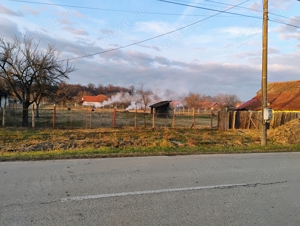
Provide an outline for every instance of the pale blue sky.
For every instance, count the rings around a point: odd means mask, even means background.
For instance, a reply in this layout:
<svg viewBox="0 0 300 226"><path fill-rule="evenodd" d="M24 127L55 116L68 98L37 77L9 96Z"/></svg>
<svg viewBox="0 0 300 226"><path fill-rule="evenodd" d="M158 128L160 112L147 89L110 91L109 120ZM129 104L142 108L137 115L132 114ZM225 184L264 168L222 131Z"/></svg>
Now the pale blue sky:
<svg viewBox="0 0 300 226"><path fill-rule="evenodd" d="M262 19L250 18L223 13L181 31L126 48L86 58L82 58L70 61L78 70L70 75L69 83L77 83L85 85L90 83L107 85L111 84L125 86L144 84L150 88L163 90L168 89L182 93L196 92L204 94L215 95L219 93L237 94L242 100L248 100L260 89L261 75L261 61ZM15 35L28 32L33 34L41 40L41 48L49 43L55 45L61 52L61 59L77 57L135 43L171 31L216 14L216 12L153 0L128 0L84 1L51 1L39 0L35 2L52 4L71 5L92 8L111 9L105 10L40 4L3 0L0 4L0 19L1 35L9 39ZM300 60L300 34L298 29L269 21L269 81L300 80L299 64ZM269 11L284 17L269 14L271 19L300 26L300 3L295 0L269 0ZM243 14L255 17L262 17L262 0L250 0L240 6L227 11L229 12ZM173 2L220 10L227 10L228 6L204 0L174 0ZM232 0L223 1L217 0L214 2L236 5L244 1Z"/></svg>

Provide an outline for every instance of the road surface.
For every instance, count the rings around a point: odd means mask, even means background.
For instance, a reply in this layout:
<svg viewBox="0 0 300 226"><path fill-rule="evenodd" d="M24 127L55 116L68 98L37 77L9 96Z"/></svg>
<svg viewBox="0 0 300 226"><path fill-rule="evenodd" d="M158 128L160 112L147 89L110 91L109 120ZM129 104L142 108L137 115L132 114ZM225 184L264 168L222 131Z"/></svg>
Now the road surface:
<svg viewBox="0 0 300 226"><path fill-rule="evenodd" d="M282 225L300 225L300 153L279 153L273 154L204 155L190 156L97 159L23 162L0 162L0 225L131 225Z"/></svg>

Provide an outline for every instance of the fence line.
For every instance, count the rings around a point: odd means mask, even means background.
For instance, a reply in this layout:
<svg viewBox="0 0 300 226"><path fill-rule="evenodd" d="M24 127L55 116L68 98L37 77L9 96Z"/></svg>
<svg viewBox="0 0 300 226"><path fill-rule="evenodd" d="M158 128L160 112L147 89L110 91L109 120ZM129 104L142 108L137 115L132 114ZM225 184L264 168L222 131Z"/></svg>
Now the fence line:
<svg viewBox="0 0 300 226"><path fill-rule="evenodd" d="M115 109L99 108L86 107L76 108L53 106L51 107L43 108L39 107L39 117L37 117L36 111L36 107L28 108L28 122L31 127L36 128L68 128L72 129L81 128L89 129L96 128L109 128L131 127L136 128L141 127L160 128L158 127L171 128L192 128L196 129L209 128L215 128L217 124L217 116L212 112L204 114L194 109L190 109L189 111L181 109L174 109L171 114L159 114L155 112L152 114L148 111L139 110L135 109L131 111L127 111ZM4 108L0 110L2 126L11 127L22 127L22 108Z"/></svg>
<svg viewBox="0 0 300 226"><path fill-rule="evenodd" d="M229 129L260 129L261 127L261 121L262 115L261 117L261 112L253 111L233 111L229 112L219 112L218 119L218 129L222 131L225 131ZM270 122L270 129L273 129L285 124L290 121L297 118L300 118L300 113L298 112L294 112L275 111L273 114L272 120Z"/></svg>

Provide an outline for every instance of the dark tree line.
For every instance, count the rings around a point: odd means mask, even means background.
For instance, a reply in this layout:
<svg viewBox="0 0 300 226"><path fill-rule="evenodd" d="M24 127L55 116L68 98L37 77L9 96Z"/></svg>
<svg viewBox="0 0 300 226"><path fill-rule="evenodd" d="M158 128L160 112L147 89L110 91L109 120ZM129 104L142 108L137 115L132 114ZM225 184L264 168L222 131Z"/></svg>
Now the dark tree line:
<svg viewBox="0 0 300 226"><path fill-rule="evenodd" d="M131 96L134 92L134 87L132 86L128 88L117 86L111 85L113 84L105 85L107 86L101 84L97 85L97 86L91 83L85 86L86 85L74 84L68 84L64 82L59 85L55 96L46 100L48 100L47 102L53 103L60 104L64 106L67 104L79 103L82 99L83 96L95 96L101 94L105 95L109 97L117 93L129 93Z"/></svg>

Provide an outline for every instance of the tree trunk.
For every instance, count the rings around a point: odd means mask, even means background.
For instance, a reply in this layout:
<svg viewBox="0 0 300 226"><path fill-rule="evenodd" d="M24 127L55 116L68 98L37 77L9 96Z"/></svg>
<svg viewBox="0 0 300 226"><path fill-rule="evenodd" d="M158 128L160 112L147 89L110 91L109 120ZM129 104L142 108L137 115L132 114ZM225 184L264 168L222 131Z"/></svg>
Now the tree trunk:
<svg viewBox="0 0 300 226"><path fill-rule="evenodd" d="M28 119L29 113L28 109L30 105L29 102L30 101L27 101L23 102L23 117L22 126L27 127L29 124Z"/></svg>

